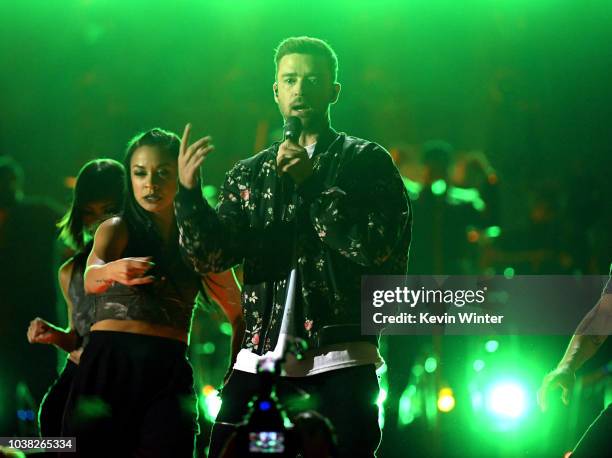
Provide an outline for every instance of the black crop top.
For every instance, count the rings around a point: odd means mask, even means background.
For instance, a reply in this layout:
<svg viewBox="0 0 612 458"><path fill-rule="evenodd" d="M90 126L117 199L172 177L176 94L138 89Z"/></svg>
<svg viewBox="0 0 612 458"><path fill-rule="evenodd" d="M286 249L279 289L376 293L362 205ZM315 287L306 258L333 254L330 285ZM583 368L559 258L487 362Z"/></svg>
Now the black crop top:
<svg viewBox="0 0 612 458"><path fill-rule="evenodd" d="M72 303L72 311L71 316L72 324L78 336L83 339L83 347L86 343L90 333L90 328L93 322L93 300L92 296L86 294L84 288L84 275L89 249L86 249L74 255L72 259L73 263L72 271L68 288L68 296Z"/></svg>
<svg viewBox="0 0 612 458"><path fill-rule="evenodd" d="M185 264L177 251L165 255L166 260L154 259L155 265L146 275L153 275L156 279L153 283L139 286L127 286L117 283L107 289L104 293L92 296L95 304L94 317L95 322L107 319L132 320L139 320L155 324L166 325L189 333L196 297L201 288L200 283L200 277L196 274ZM147 250L131 245L124 252L123 257L140 256L147 256Z"/></svg>

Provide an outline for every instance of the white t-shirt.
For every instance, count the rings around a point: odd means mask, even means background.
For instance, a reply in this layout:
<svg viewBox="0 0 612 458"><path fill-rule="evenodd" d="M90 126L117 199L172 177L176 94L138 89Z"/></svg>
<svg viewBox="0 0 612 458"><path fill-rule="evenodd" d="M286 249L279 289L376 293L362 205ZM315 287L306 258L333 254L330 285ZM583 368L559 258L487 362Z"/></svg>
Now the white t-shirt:
<svg viewBox="0 0 612 458"><path fill-rule="evenodd" d="M330 345L320 348L306 351L301 360L297 360L292 354L288 354L282 369L282 375L289 377L302 377L314 375L329 371L363 365L373 364L378 368L385 364L375 345L368 342L358 341ZM262 356L256 354L247 349L243 349L238 353L233 369L256 374L258 362L263 359L273 357L278 358L282 355L284 347L292 337L287 330L293 329L291 325L294 318L293 310L295 293L295 272L292 272L288 286L287 301L285 305L279 338L274 350ZM313 155L316 143L304 147L311 159Z"/></svg>
<svg viewBox="0 0 612 458"><path fill-rule="evenodd" d="M377 369L385 363L380 355L376 346L370 342L357 341L359 342L340 343L306 351L299 362L293 355L289 354L283 367L283 376L290 377L306 377L334 370L364 365L374 364ZM256 374L259 360L270 357L273 352L269 352L262 356L256 354L247 349L242 349L237 356L233 369Z"/></svg>
<svg viewBox="0 0 612 458"><path fill-rule="evenodd" d="M312 159L316 145L316 142L312 144L305 147L305 148L310 159Z"/></svg>

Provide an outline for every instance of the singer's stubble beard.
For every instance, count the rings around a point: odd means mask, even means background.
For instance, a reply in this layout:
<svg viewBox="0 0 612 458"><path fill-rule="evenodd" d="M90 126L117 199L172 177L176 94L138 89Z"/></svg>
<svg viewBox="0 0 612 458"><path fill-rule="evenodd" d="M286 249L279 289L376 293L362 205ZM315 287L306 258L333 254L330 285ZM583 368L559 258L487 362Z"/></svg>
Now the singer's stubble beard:
<svg viewBox="0 0 612 458"><path fill-rule="evenodd" d="M314 117L308 117L300 118L302 122L303 126L303 132L307 134L318 134L324 131L329 125L329 112L327 109L324 114Z"/></svg>

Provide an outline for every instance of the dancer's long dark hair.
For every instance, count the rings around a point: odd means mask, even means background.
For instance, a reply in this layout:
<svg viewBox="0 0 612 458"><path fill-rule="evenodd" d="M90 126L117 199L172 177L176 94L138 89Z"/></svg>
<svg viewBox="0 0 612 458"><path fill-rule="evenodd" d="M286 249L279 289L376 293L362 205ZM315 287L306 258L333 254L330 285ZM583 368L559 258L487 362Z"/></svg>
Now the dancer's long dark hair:
<svg viewBox="0 0 612 458"><path fill-rule="evenodd" d="M110 201L116 208L118 214L123 207L125 191L125 168L116 160L103 158L90 161L83 166L78 173L73 194L72 204L66 213L58 223L58 227L60 231L60 239L69 246L78 251L83 250L86 243L83 224L84 208L90 203L102 201Z"/></svg>
<svg viewBox="0 0 612 458"><path fill-rule="evenodd" d="M156 148L165 153L174 160L178 159L180 140L178 136L172 132L158 128L154 128L148 131L137 134L128 143L123 163L127 172L125 205L123 213L123 219L127 226L132 246L138 246L144 248L152 255L157 258L163 258L163 249L165 244L149 212L142 208L135 199L131 178L131 160L134 152L139 148L145 146ZM165 247L171 254L178 253L178 238L173 236ZM176 232L176 225L171 230Z"/></svg>

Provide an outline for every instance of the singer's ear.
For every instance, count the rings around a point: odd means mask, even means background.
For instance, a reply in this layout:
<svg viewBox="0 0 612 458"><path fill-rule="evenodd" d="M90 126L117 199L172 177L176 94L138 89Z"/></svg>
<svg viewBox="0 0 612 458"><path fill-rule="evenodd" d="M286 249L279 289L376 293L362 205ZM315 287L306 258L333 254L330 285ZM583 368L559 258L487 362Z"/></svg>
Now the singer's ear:
<svg viewBox="0 0 612 458"><path fill-rule="evenodd" d="M341 89L341 84L336 82L332 84L332 94L330 102L330 104L335 104L338 100Z"/></svg>
<svg viewBox="0 0 612 458"><path fill-rule="evenodd" d="M278 83L274 81L273 86L274 99L277 104L279 103L278 98Z"/></svg>

